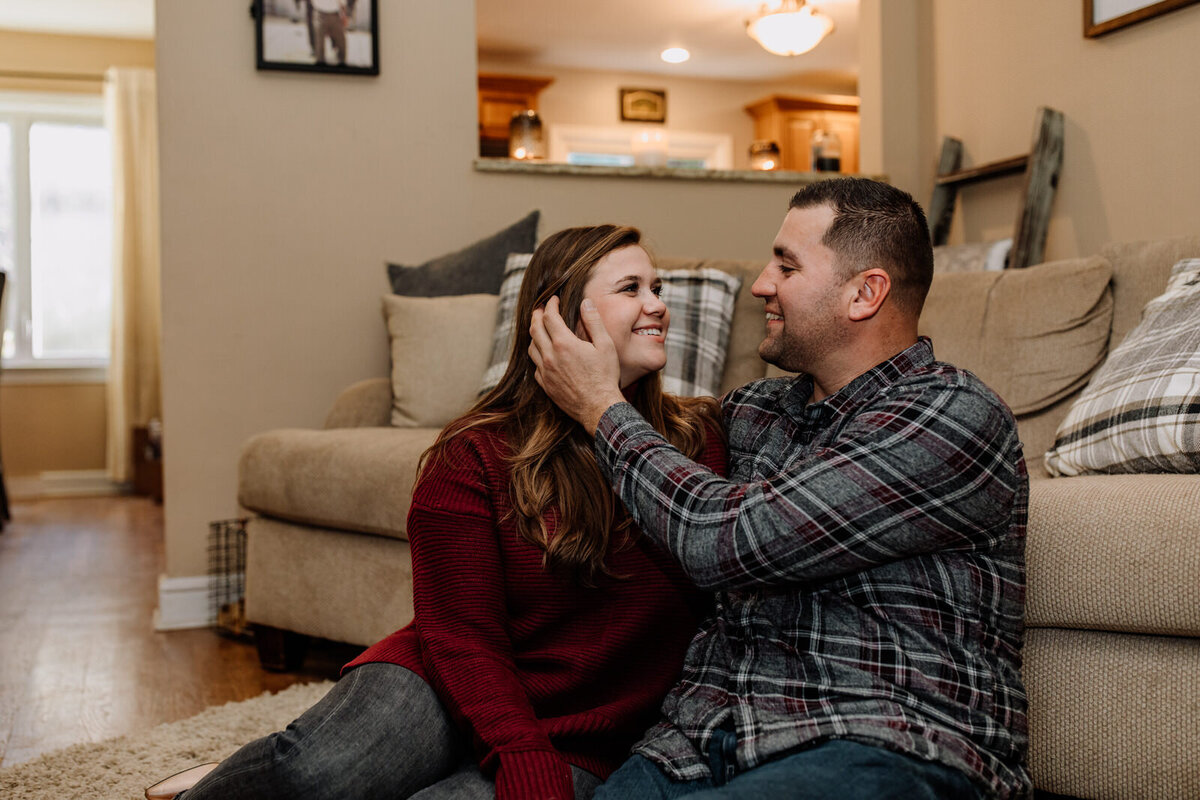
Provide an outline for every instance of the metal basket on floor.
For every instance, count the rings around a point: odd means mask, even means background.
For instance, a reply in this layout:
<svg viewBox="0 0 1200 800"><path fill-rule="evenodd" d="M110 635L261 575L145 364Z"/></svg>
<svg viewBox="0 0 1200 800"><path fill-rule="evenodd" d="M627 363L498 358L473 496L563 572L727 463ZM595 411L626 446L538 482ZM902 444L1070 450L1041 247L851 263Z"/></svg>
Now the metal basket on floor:
<svg viewBox="0 0 1200 800"><path fill-rule="evenodd" d="M246 544L246 519L241 518L211 522L210 527L208 549L209 620L221 635L241 638L251 636L246 622L244 600Z"/></svg>

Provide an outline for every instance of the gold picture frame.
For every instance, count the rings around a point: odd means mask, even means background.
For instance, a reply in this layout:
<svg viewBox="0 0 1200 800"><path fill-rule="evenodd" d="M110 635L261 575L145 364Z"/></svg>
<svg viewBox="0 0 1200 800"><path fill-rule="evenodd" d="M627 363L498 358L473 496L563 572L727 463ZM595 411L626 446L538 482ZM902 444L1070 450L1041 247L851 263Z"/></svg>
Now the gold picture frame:
<svg viewBox="0 0 1200 800"><path fill-rule="evenodd" d="M1086 38L1096 38L1126 27L1196 3L1200 0L1163 0L1147 2L1146 0L1083 0L1083 33Z"/></svg>
<svg viewBox="0 0 1200 800"><path fill-rule="evenodd" d="M665 123L666 115L666 94L665 90L637 88L620 88L620 117L622 121L630 121L656 123Z"/></svg>

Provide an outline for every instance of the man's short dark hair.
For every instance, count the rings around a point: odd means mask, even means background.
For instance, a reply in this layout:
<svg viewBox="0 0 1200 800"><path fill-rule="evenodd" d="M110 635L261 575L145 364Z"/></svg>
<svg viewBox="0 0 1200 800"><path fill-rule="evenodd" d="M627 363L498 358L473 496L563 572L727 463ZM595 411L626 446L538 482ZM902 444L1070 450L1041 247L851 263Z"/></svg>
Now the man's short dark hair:
<svg viewBox="0 0 1200 800"><path fill-rule="evenodd" d="M789 210L829 205L835 213L835 217L821 242L836 254L838 266L847 279L866 269L881 268L887 271L892 281L891 295L902 309L919 316L932 279L933 257L929 230L924 212L911 195L891 185L866 178L836 178L814 182L799 191L790 199Z"/></svg>

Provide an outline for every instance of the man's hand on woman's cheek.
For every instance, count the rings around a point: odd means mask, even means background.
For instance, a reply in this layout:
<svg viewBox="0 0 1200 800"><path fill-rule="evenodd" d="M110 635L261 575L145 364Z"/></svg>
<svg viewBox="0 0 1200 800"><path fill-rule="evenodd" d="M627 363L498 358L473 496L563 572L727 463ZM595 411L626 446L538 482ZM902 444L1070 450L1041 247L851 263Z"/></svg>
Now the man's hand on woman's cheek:
<svg viewBox="0 0 1200 800"><path fill-rule="evenodd" d="M581 318L591 342L580 339L568 328L559 311L559 299L553 296L544 308L533 311L530 330L532 341L528 352L536 366L535 378L554 402L567 414L582 424L589 433L594 433L604 412L612 405L623 400L619 385L620 368L615 348L593 303L586 299L581 308Z"/></svg>

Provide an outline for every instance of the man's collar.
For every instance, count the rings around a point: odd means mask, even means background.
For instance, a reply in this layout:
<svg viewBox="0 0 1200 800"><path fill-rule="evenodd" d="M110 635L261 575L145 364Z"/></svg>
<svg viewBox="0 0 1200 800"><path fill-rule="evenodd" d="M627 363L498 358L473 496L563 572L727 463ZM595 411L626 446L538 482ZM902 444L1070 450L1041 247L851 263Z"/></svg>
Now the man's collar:
<svg viewBox="0 0 1200 800"><path fill-rule="evenodd" d="M795 419L816 416L837 416L848 412L874 397L884 388L917 369L933 363L934 355L930 339L921 336L915 344L861 374L833 394L816 403L809 403L814 387L813 378L807 374L800 374L791 383L780 401L782 409Z"/></svg>

